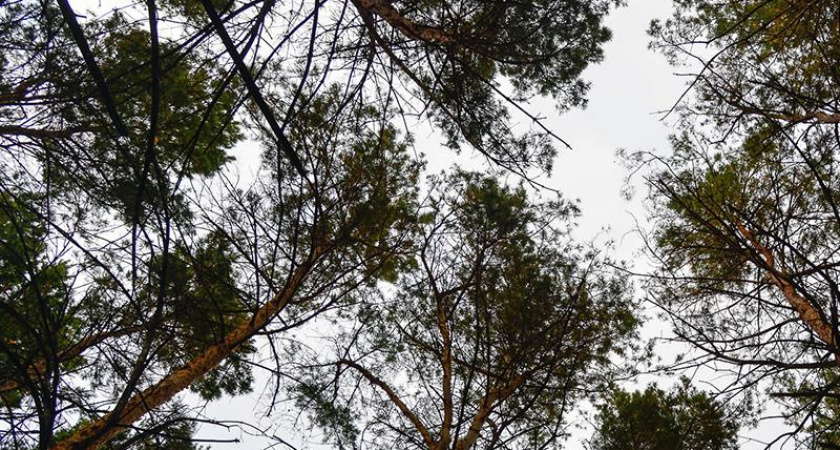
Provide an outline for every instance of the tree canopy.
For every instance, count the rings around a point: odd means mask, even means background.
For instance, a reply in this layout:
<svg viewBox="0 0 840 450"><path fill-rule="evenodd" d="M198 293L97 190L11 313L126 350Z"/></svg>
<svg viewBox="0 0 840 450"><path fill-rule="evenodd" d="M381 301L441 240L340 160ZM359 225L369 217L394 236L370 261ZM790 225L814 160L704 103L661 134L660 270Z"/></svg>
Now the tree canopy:
<svg viewBox="0 0 840 450"><path fill-rule="evenodd" d="M2 405L0 446L13 449L190 448L197 417L181 400L188 389L206 400L251 392L256 367L280 379L291 348L287 334L331 312L380 307L378 291L418 273L418 244L430 225L422 180L423 157L414 151L408 121L430 122L452 149L476 151L494 166L525 178L550 170L558 138L521 104L531 96L552 96L560 111L584 105L588 84L580 77L585 66L602 59L601 45L611 37L602 20L618 0L395 2L372 0L320 2L146 0L109 9L80 10L80 2L4 2L0 10L0 275ZM619 341L590 350L577 341L562 352L538 345L499 381L485 381L485 386L507 382L548 354L543 379L563 359L580 358L580 375L595 369ZM529 247L511 252L543 279L523 279L524 273L503 274L511 283L534 290L533 283L555 283L558 292L583 275L560 263L579 257L557 253L553 259L540 260ZM516 320L535 320L534 314L511 318L510 303L530 301L533 296L495 287L493 345L535 337L517 336ZM616 339L629 335L635 323L620 287L592 275L593 290L613 288L607 299L618 309ZM497 196L527 210L525 196L496 185ZM260 158L250 175L237 163L247 154ZM512 124L518 114L533 120L531 129ZM482 409L472 393L461 405ZM515 224L524 246L526 225ZM485 363L495 370L502 355ZM489 424L476 422L482 437ZM476 271L498 270L484 263ZM547 398L535 390L529 398Z"/></svg>
<svg viewBox="0 0 840 450"><path fill-rule="evenodd" d="M691 90L675 108L681 131L672 138L673 154L663 157L639 156L654 165L647 179L651 192L651 208L656 224L650 243L659 263L656 279L649 285L649 294L670 319L678 336L700 350L699 356L682 365L725 365L734 379L732 391L761 387L787 405L783 414L795 428L785 435L830 448L838 443L831 436L837 425L829 400L837 395L836 383L831 381L838 365L837 278L838 216L837 109L838 4L826 1L766 1L754 2L680 1L672 19L652 24L653 46L664 50L673 63L695 68ZM801 437L798 430L812 430L810 437Z"/></svg>
<svg viewBox="0 0 840 450"><path fill-rule="evenodd" d="M329 430L344 430L332 436L339 446L358 441L370 448L475 449L560 448L566 434L567 416L581 398L603 389L617 374L611 361L633 348L637 321L626 278L618 275L593 253L569 240L569 222L577 213L575 206L560 199L540 204L529 202L524 189L501 186L498 181L471 172L437 178L423 210L410 268L400 273L393 292L376 295L378 302L359 302L357 308L342 313L356 318L353 325L342 327L332 352L316 351L314 356L294 358L310 372L298 404L310 405L317 422ZM347 405L340 412L329 405Z"/></svg>
<svg viewBox="0 0 840 450"><path fill-rule="evenodd" d="M768 445L791 442L812 448L840 448L838 280L840 237L840 101L840 4L827 0L674 0L673 16L650 24L651 45L690 76L686 91L667 115L676 122L670 152L635 154L649 191L648 253L655 265L640 287L691 352L667 368L713 374L722 395L712 398L685 383L668 392L652 387L631 394L614 387L636 374L630 364L649 356L638 341L642 310L628 265L611 259L605 250L572 238L580 208L537 181L549 173L564 142L529 101L549 97L559 112L586 106L589 87L583 70L604 58L603 45L612 37L604 19L622 0L289 0L151 0L115 3L111 9L78 1L0 1L0 448L73 450L201 447L200 424L227 426L203 415L195 403L264 392L269 415L290 404L301 428L319 431L334 448L421 448L440 450L561 448L582 402L601 400L593 448L735 449L741 406L757 393L777 400L791 429ZM484 173L455 168L429 175L424 152L438 151L414 140L417 129L430 129L449 152L472 152L486 163Z"/></svg>
<svg viewBox="0 0 840 450"><path fill-rule="evenodd" d="M598 425L591 443L592 450L718 450L737 449L738 418L733 416L734 411L728 411L726 405L691 387L687 379L683 379L681 384L669 391L664 391L651 384L643 391L628 392L621 390L614 390L598 408Z"/></svg>

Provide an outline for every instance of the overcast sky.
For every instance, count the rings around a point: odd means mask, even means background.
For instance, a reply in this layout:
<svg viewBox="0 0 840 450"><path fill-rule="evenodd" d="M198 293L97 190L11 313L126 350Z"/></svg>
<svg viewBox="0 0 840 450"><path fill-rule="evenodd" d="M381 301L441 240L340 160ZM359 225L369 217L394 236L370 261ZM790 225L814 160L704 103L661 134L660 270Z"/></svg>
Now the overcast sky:
<svg viewBox="0 0 840 450"><path fill-rule="evenodd" d="M588 108L581 110L573 110L549 122L552 129L570 143L573 149L561 151L556 163L551 185L558 187L567 197L580 199L583 210L581 221L581 233L594 235L603 227L611 227L613 237L619 239L634 227L632 213L642 219L643 213L640 208L640 195L631 203L623 200L620 194L627 172L617 161L616 152L620 147L629 151L646 150L668 150L667 136L671 131L661 111L669 109L684 89L684 81L672 75L673 71L662 56L647 49L649 39L645 31L653 18L666 18L670 10L670 0L630 0L629 5L612 13L607 22L613 33L613 40L605 46L605 61L589 68L585 73L585 78L592 83ZM637 245L619 241L622 253L632 250Z"/></svg>

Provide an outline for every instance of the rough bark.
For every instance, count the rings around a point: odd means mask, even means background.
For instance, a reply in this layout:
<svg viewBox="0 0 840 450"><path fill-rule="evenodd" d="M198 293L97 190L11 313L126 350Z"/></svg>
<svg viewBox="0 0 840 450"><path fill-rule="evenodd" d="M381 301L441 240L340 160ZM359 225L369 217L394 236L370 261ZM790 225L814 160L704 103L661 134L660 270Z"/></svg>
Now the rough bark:
<svg viewBox="0 0 840 450"><path fill-rule="evenodd" d="M795 287L787 278L783 270L779 270L776 266L774 257L771 251L757 240L754 234L742 224L737 224L738 230L753 247L756 252L761 255L768 270L770 281L778 287L784 297L806 325L825 343L837 354L833 330L830 324L825 321L823 316L817 308L807 299L798 293Z"/></svg>
<svg viewBox="0 0 840 450"><path fill-rule="evenodd" d="M330 249L326 247L317 247L307 259L291 275L285 287L281 290L252 317L227 334L222 341L207 348L183 367L173 371L155 384L133 396L121 411L113 411L77 431L72 435L58 443L52 450L94 450L139 419L148 412L164 404L216 367L242 344L246 342L266 326L288 303L300 287L315 264Z"/></svg>
<svg viewBox="0 0 840 450"><path fill-rule="evenodd" d="M354 4L359 8L365 11L376 15L384 20L403 34L403 35L412 40L418 40L433 43L451 43L455 41L455 37L438 28L417 24L407 18L394 8L385 0L353 0Z"/></svg>

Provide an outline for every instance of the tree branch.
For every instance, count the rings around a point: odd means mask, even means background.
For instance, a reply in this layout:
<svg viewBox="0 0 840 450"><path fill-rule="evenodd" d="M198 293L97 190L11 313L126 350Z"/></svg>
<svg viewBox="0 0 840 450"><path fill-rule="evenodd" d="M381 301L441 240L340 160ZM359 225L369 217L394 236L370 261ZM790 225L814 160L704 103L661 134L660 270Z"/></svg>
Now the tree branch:
<svg viewBox="0 0 840 450"><path fill-rule="evenodd" d="M337 363L346 365L356 370L366 379L372 384L382 389L392 402L409 421L413 424L415 428L421 435L425 443L430 450L434 450L437 444L423 423L399 397L390 386L362 366L355 362L347 359L341 359Z"/></svg>
<svg viewBox="0 0 840 450"><path fill-rule="evenodd" d="M763 258L768 270L770 279L781 291L784 297L799 315L802 321L825 343L832 349L835 355L839 356L835 343L833 328L826 322L818 309L796 291L795 286L785 277L783 272L776 269L774 257L771 251L760 243L751 231L742 224L736 223L737 229Z"/></svg>
<svg viewBox="0 0 840 450"><path fill-rule="evenodd" d="M76 19L76 15L69 4L68 0L58 0L59 5L64 19L70 29L77 46L81 52L88 70L93 78L99 92L102 101L119 135L124 136L128 136L127 130L116 109L116 105L110 92L104 76L95 59L81 27Z"/></svg>
<svg viewBox="0 0 840 450"><path fill-rule="evenodd" d="M441 43L446 44L455 42L455 37L438 28L417 24L406 17L390 5L389 1L383 0L353 0L354 4L357 8L376 15L384 20L399 31L405 36L413 40L418 40L431 43Z"/></svg>
<svg viewBox="0 0 840 450"><path fill-rule="evenodd" d="M58 363L64 363L82 355L88 349L111 338L125 336L141 330L141 327L131 327L123 329L101 333L87 337L66 349L58 355ZM39 361L32 364L27 370L26 376L30 379L36 379L44 373L46 369L46 361ZM17 389L21 386L18 380L6 380L0 387L0 394Z"/></svg>
<svg viewBox="0 0 840 450"><path fill-rule="evenodd" d="M459 438L456 443L455 450L470 450L478 439L480 431L490 414L500 401L502 401L512 394L524 381L524 377L521 374L513 377L510 381L503 386L496 386L490 389L487 395L483 398L466 434L463 438Z"/></svg>
<svg viewBox="0 0 840 450"><path fill-rule="evenodd" d="M64 139L69 138L78 133L93 131L93 128L87 127L75 127L64 129L52 129L30 128L12 125L0 125L0 136L19 136L28 137L36 139Z"/></svg>
<svg viewBox="0 0 840 450"><path fill-rule="evenodd" d="M119 433L122 429L138 420L144 415L162 405L216 367L243 343L247 341L267 325L277 313L284 309L303 283L310 271L319 260L331 250L332 246L317 246L302 264L297 267L290 277L285 287L281 290L267 303L259 309L251 319L245 321L225 336L219 343L209 346L180 369L175 370L153 385L132 397L116 418L108 414L80 429L54 446L52 450L93 450L99 447Z"/></svg>
<svg viewBox="0 0 840 450"><path fill-rule="evenodd" d="M202 0L203 5L217 33L221 39L240 76L247 88L249 94L265 118L276 138L278 147L284 152L301 177L305 178L306 173L300 158L294 150L290 142L283 132L271 109L263 97L242 57L238 51L214 7L211 0Z"/></svg>
<svg viewBox="0 0 840 450"><path fill-rule="evenodd" d="M809 122L814 122L826 124L833 124L840 123L840 114L836 113L833 114L820 111L816 111L806 112L802 114L786 114L762 110L757 108L753 108L740 105L735 105L746 114L755 115L759 115L768 118L796 123Z"/></svg>

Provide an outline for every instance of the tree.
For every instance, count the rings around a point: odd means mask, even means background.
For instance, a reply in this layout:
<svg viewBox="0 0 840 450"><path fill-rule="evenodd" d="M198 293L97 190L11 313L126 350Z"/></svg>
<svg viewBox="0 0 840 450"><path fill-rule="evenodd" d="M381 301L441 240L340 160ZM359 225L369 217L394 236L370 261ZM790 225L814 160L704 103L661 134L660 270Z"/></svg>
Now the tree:
<svg viewBox="0 0 840 450"><path fill-rule="evenodd" d="M680 0L675 2L675 16L665 22L653 21L650 31L655 40L652 46L662 50L674 64L689 63L698 70L692 83L698 101L692 103L693 111L714 120L719 131L759 121L773 121L782 126L804 123L817 124L832 124L840 121L836 105L838 73L836 69L839 55L836 42L840 27L836 20L838 5L830 1L771 0L767 1Z"/></svg>
<svg viewBox="0 0 840 450"><path fill-rule="evenodd" d="M312 101L313 111L289 131L297 140L316 149L304 161L320 182L301 187L298 180L279 181L284 196L278 198L274 187L254 186L250 192L232 191L219 203L214 216L207 210L200 221L192 219L190 224L211 227L210 233L186 229L172 240L174 249L161 255L152 248L123 262L127 268L138 258L146 263L138 267L139 287L133 296L121 296L120 278L106 268L102 259L119 255L120 247L76 264L75 270L83 271L86 264L99 265L103 272L88 272L95 279L68 290L54 313L72 312L64 319L78 324L79 340L60 345L49 353L42 350L17 366L12 385L3 388L36 400L44 392L53 393L52 404L45 407L54 422L29 419L30 404L18 402L10 408L11 439L24 441L15 446L27 448L26 431L35 424L44 435L37 441L40 447L50 446L56 428L63 431L68 424L59 422L60 411L76 411L87 418L57 445L97 445L113 437L144 414L156 411L188 386L207 398L249 390L251 369L242 357L253 351L249 341L258 332L267 332L266 327L280 310L289 310L284 323L287 328L305 321L308 315L341 300L340 292L378 272L359 269L366 267L376 268L398 231L391 228L410 214L417 166L402 155L406 150L391 128L377 129L364 120L364 110L352 113L362 122L347 130L347 122L325 123L324 115L335 115L335 96ZM116 385L119 398L110 414L102 418L85 402L109 391ZM78 240L60 228L63 224L42 212L37 221L57 229L74 246ZM73 336L56 327L46 330L32 330L30 334L47 338ZM319 284L310 286L306 278L317 262ZM12 298L4 299L9 311L19 303ZM94 358L90 364L79 364L78 357ZM148 386L137 394L132 384ZM260 268L252 274L241 272L249 267ZM40 367L45 367L54 378L46 378ZM128 376L132 373L141 374L134 382ZM130 269L124 269L129 280L134 275ZM249 220L253 228L240 228Z"/></svg>
<svg viewBox="0 0 840 450"><path fill-rule="evenodd" d="M733 391L760 386L790 406L785 413L797 432L808 428L820 434L811 424L823 423L825 400L837 395L836 383L829 381L838 364L837 271L838 187L836 153L840 147L836 121L838 35L837 2L811 1L714 2L691 1L678 2L675 17L664 23L655 22L651 29L656 43L676 63L694 60L699 68L692 85L694 89L675 109L679 114L681 132L672 138L673 154L667 157L640 157L654 166L648 177L655 228L650 244L659 266L648 292L672 323L677 336L700 350L699 356L682 365L731 366ZM701 52L691 44L704 44Z"/></svg>
<svg viewBox="0 0 840 450"><path fill-rule="evenodd" d="M613 391L605 399L604 403L598 406L597 429L590 443L592 450L714 450L737 449L737 434L739 427L737 420L724 404L693 388L687 379L683 379L681 384L666 392L651 384L643 391L628 392L618 389Z"/></svg>
<svg viewBox="0 0 840 450"><path fill-rule="evenodd" d="M38 360L39 355L55 355L58 349L72 344L73 334L79 330L72 320L66 320L62 313L68 294L65 282L68 269L65 263L48 255L45 239L46 231L35 215L31 213L9 193L4 192L0 200L0 248L3 264L0 270L0 284L3 293L2 314L0 321L4 331L0 357L3 379L2 401L7 408L21 405L21 394L14 389L22 383L14 381L16 372L24 374L23 380L32 391L39 393L32 398L35 407L31 413L36 414L39 422L51 425L56 419L55 405L58 401L54 391L45 388L51 381L45 377L39 380L29 376L33 373L50 373L55 359ZM38 432L42 439L49 432L42 427Z"/></svg>
<svg viewBox="0 0 840 450"><path fill-rule="evenodd" d="M355 309L341 312L356 318L354 325L341 327L339 334L326 339L336 343L333 353L318 351L308 359L296 358L309 372L302 385L294 385L299 404L308 406L315 420L339 447L450 449L560 448L566 432L567 415L579 399L600 389L620 372L614 360L632 347L637 323L626 279L614 273L593 253L569 241L570 221L578 212L574 205L560 199L537 205L529 201L524 188L502 186L496 178L460 172L436 179L423 214L410 268L399 273L392 292L374 294L377 301L360 300Z"/></svg>
<svg viewBox="0 0 840 450"><path fill-rule="evenodd" d="M835 386L837 382L837 369L828 369L821 372L817 383L807 384L801 387L803 395L786 398L786 405L796 413L796 419L801 420L805 419L809 424L803 429L808 435L808 441L813 447L828 450L837 449L840 445L840 407L837 396L831 391L826 389L825 386ZM813 405L815 396L819 397L821 401L817 409Z"/></svg>
<svg viewBox="0 0 840 450"><path fill-rule="evenodd" d="M16 335L2 343L2 447L96 449L112 438L138 443L168 417L183 417L172 401L190 388L208 399L247 391L259 340L270 349L279 335L353 299L361 287L406 269L402 256L414 223L420 162L406 156L411 137L395 128L398 119L421 113L441 129L452 148L467 144L495 163L525 176L533 168L549 169L554 150L546 131L535 118L536 131L513 130L508 109L531 95L554 95L562 109L584 104L587 84L579 78L584 67L601 59L600 45L610 37L601 23L613 0L569 0L545 2L407 2L359 1L301 3L151 0L106 13L96 10L81 18L68 2L17 1L0 9L0 147L0 182L7 219L17 225L4 245L27 250L4 253L3 270L24 277L2 286L3 323L14 322ZM252 185L237 184L229 165L246 134L264 145L262 164ZM51 275L43 288L32 285L42 269ZM39 297L38 312L21 298Z"/></svg>

